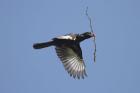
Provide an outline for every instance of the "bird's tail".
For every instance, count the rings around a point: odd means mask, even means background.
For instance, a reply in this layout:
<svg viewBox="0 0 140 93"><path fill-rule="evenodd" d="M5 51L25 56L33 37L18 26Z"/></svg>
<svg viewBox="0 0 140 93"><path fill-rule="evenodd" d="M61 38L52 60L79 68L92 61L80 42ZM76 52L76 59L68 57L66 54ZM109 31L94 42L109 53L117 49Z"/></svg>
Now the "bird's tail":
<svg viewBox="0 0 140 93"><path fill-rule="evenodd" d="M53 41L49 41L49 42L37 43L33 44L33 48L35 49L39 49L51 46L53 45Z"/></svg>

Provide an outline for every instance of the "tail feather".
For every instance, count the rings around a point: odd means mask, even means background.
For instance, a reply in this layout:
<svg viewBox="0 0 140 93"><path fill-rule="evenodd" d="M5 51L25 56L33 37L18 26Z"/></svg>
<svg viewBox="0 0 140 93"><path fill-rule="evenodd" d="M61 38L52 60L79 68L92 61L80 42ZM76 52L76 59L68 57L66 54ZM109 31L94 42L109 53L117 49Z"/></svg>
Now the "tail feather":
<svg viewBox="0 0 140 93"><path fill-rule="evenodd" d="M33 44L33 48L35 49L39 49L51 46L53 45L53 41L48 41L50 42L38 43Z"/></svg>

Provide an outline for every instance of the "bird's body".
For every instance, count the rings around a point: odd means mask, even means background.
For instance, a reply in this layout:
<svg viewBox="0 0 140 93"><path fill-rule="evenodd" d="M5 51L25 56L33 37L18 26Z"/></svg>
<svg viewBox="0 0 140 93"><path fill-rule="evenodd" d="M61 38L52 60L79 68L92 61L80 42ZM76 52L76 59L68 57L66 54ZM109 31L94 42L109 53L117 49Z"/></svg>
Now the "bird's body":
<svg viewBox="0 0 140 93"><path fill-rule="evenodd" d="M58 57L59 57L68 73L75 78L76 76L79 80L79 78L84 78L84 76L87 76L85 69L85 66L82 55L82 51L80 47L80 42L91 37L92 37L96 36L92 33L90 32L86 32L82 34L69 34L62 36L61 36L54 38L51 40L47 42L41 43L37 43L33 45L34 49L39 49L51 46L55 46L55 49Z"/></svg>

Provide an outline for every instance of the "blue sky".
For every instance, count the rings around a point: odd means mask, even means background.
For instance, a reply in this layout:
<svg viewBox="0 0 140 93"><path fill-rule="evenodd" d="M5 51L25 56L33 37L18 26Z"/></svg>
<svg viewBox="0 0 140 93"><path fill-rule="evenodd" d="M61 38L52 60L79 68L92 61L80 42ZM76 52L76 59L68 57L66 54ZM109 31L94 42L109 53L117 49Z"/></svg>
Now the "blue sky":
<svg viewBox="0 0 140 93"><path fill-rule="evenodd" d="M140 0L0 0L0 43L0 52L0 93L140 93L140 42L139 44L140 36L139 38L140 30L140 11L139 13L140 5ZM85 15L85 9L88 5L89 9L89 14L92 18L94 27L94 30L96 34L97 52L97 60L95 64L93 62L93 43L91 39L85 41L81 43L81 45L86 66L88 77L83 80L76 80L70 77L64 69L62 65L55 52L54 47L50 47L45 49L39 50L35 50L32 48L32 44L38 42L42 42L47 41L54 37L62 35L73 32L74 33L82 33L90 30L87 18Z"/></svg>

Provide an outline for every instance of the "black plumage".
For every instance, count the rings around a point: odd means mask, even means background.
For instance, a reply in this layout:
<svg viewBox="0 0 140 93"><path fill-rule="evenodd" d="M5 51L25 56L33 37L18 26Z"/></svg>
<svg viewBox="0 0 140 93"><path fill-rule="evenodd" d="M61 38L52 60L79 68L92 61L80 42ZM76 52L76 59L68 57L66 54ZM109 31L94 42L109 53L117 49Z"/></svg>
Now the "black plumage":
<svg viewBox="0 0 140 93"><path fill-rule="evenodd" d="M68 73L75 78L77 77L78 79L80 78L84 78L84 76L87 76L85 69L85 66L82 55L82 51L80 47L80 42L82 42L82 41L91 37L92 37L96 36L91 32L86 32L82 34L73 34L73 33L58 37L54 38L51 40L47 42L41 43L37 43L33 45L34 50L35 49L39 49L51 46L55 46L55 49L58 57L59 57Z"/></svg>

